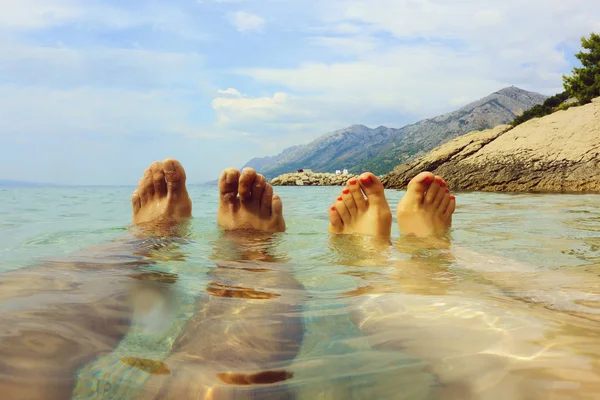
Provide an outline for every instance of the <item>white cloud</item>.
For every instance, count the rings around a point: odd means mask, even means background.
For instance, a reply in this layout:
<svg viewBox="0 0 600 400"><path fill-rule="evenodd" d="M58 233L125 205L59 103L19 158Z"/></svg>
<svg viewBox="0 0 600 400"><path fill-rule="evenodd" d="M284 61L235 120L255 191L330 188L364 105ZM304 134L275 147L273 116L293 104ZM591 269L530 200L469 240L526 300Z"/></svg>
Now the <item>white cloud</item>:
<svg viewBox="0 0 600 400"><path fill-rule="evenodd" d="M262 96L256 97L248 96L232 97L228 95L215 97L212 102L212 106L216 114L218 122L218 127L230 132L247 132L247 140L255 143L268 154L267 152L300 143L304 143L324 133L343 126L343 120L337 119L338 115L330 115L330 104L315 97L309 98L292 96L282 92L277 92L270 96ZM240 92L230 88L230 92Z"/></svg>
<svg viewBox="0 0 600 400"><path fill-rule="evenodd" d="M218 93L224 95L236 97L242 97L242 95L240 92L233 88L227 88L229 89L222 90L218 90Z"/></svg>
<svg viewBox="0 0 600 400"><path fill-rule="evenodd" d="M271 97L248 97L238 96L234 97L228 96L215 98L212 102L212 107L217 114L218 119L220 124L230 124L235 121L236 124L243 124L244 121L251 120L255 122L258 120L267 121L272 121L289 110L289 96L285 93L278 92ZM227 95L233 92L239 93L236 89L229 89Z"/></svg>
<svg viewBox="0 0 600 400"><path fill-rule="evenodd" d="M121 87L145 87L150 88L172 86L196 87L203 78L204 57L196 53L182 53L151 51L142 49L129 49L94 47L90 46L83 49L78 49L55 46L35 46L3 42L0 51L0 75L7 79L33 85L49 86L54 85L64 86L95 85Z"/></svg>
<svg viewBox="0 0 600 400"><path fill-rule="evenodd" d="M519 0L508 0L504 2L473 0L457 0L450 3L444 0L415 1L408 0L326 0L319 5L322 18L322 27L310 29L326 34L310 38L312 44L327 48L334 54L354 56L352 61L309 61L287 68L254 68L236 69L238 73L251 77L261 84L278 85L295 94L295 105L302 110L316 104L326 108L330 117L350 122L379 123L383 115L388 121L406 120L407 113L415 118L433 116L482 97L505 86L513 85L551 95L562 90L562 74L568 72L569 65L561 46L579 47L579 37L600 29L600 3L595 0L580 0L576 3L559 0L534 0L524 3Z"/></svg>
<svg viewBox="0 0 600 400"><path fill-rule="evenodd" d="M237 30L241 32L262 31L265 24L265 20L261 16L251 13L243 11L238 11L228 16L231 23Z"/></svg>
<svg viewBox="0 0 600 400"><path fill-rule="evenodd" d="M192 111L193 106L180 100L185 93L169 91L140 91L119 89L82 87L75 89L56 89L40 87L27 87L12 85L0 85L0 125L5 127L1 134L11 136L21 135L30 136L76 137L82 134L93 133L111 136L154 134L176 134L189 133L192 128L185 123Z"/></svg>
<svg viewBox="0 0 600 400"><path fill-rule="evenodd" d="M189 40L206 40L210 37L201 27L185 8L171 5L165 2L150 2L141 7L133 7L129 8L117 5L112 5L100 0L3 0L0 16L0 30L4 31L15 32L44 29L67 25L83 28L99 28L119 30L140 27L148 27L158 31L165 31L173 33Z"/></svg>

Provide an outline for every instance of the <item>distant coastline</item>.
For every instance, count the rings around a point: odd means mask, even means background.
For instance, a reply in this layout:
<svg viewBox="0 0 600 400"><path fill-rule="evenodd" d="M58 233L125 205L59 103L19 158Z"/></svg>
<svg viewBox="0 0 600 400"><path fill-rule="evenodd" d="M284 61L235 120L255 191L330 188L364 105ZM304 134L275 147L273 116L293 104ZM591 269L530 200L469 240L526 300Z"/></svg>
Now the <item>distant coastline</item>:
<svg viewBox="0 0 600 400"><path fill-rule="evenodd" d="M33 182L23 181L19 181L3 179L0 179L0 187L54 187L59 185L48 183Z"/></svg>

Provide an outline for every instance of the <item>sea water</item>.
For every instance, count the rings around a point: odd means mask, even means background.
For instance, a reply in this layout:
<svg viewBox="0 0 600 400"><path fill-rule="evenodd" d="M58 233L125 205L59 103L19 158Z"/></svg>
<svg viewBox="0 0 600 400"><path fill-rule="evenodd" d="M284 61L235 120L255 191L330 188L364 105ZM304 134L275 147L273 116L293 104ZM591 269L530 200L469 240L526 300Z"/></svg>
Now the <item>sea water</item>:
<svg viewBox="0 0 600 400"><path fill-rule="evenodd" d="M152 317L133 321L125 337L116 341L112 353L105 353L64 375L76 374L74 398L143 398L145 385L151 385L152 371L128 369L123 360L154 360L170 372L178 367L172 357L173 347L184 330L194 326L207 332L197 347L207 346L219 359L237 346L249 346L228 336L228 329L205 325L198 313L202 298L227 297L235 301L252 303L252 325L260 343L261 326L280 321L279 317L299 321L303 332L281 333L286 341L298 341L295 350L266 366L289 371L284 382L252 386L264 389L260 398L418 399L439 398L551 398L600 398L600 195L457 193L457 207L449 242L431 243L400 240L394 220L392 245L386 246L357 237L331 238L327 233L327 210L341 188L327 187L276 188L284 203L287 232L253 245L261 247L258 258L235 250L236 240L227 243L215 225L218 196L216 185L190 186L194 217L183 240L156 247L151 253L125 249L110 256L102 273L120 275L128 268L172 277L173 306L167 311L156 308ZM0 188L0 272L9 273L72 259L79 262L78 273L85 275L86 266L102 262L103 245L130 237L130 187ZM177 385L195 387L214 385L214 372L234 370L235 361L208 360L198 367L198 378L178 378ZM38 285L26 299L3 298L0 309L47 308L48 297L36 297L44 288ZM54 290L52 301L77 304L102 297L103 285L87 285L86 294L77 300L74 292ZM390 190L386 194L393 210L404 192ZM237 269L241 264L249 277L221 273ZM231 309L221 320L221 324L233 323ZM53 324L36 327L51 335ZM235 318L246 318L241 305ZM209 316L219 322L218 310ZM263 275L248 271L271 271Z"/></svg>

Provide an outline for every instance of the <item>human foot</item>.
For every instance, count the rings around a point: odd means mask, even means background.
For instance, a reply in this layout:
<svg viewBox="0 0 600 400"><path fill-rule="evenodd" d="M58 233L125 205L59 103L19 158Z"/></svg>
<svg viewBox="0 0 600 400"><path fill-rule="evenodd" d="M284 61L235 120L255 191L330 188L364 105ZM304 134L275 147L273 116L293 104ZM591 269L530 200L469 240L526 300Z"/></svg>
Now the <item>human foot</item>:
<svg viewBox="0 0 600 400"><path fill-rule="evenodd" d="M398 205L397 210L397 216L400 232L404 235L413 235L420 237L442 236L447 233L452 221L452 215L455 210L456 203L455 198L447 187L446 182L440 177L428 172L422 172L410 181L405 195Z"/></svg>
<svg viewBox="0 0 600 400"><path fill-rule="evenodd" d="M138 189L133 193L132 200L134 224L139 224L159 222L181 222L189 218L192 212L192 204L185 185L186 177L183 167L176 159L166 159L161 162L154 162L145 171L138 184Z"/></svg>
<svg viewBox="0 0 600 400"><path fill-rule="evenodd" d="M280 197L274 194L272 186L266 182L265 177L259 174L252 168L246 168L241 172L236 169L228 169L223 172L219 181L220 201L217 216L217 224L225 230L248 229L259 230L265 232L285 232L286 226L283 216L283 206Z"/></svg>
<svg viewBox="0 0 600 400"><path fill-rule="evenodd" d="M330 221L329 232L333 234L361 234L373 236L390 237L392 221L392 215L387 201L385 197L383 184L373 173L364 173L357 179L350 180L333 206L329 209L329 217Z"/></svg>

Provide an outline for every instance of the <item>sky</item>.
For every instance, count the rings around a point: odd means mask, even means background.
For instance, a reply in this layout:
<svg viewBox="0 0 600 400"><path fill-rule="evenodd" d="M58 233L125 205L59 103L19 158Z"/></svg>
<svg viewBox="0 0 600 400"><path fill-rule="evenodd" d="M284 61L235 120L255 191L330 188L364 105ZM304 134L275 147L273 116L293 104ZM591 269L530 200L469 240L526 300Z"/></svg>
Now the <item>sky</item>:
<svg viewBox="0 0 600 400"><path fill-rule="evenodd" d="M250 158L273 155L291 145L305 143L334 130L357 124L398 127L449 111L510 85L550 95L562 91L562 76L575 66L581 37L600 30L600 0L160 0L0 0L0 179L79 185L135 185L147 164L168 157L178 158L186 168L191 184L216 179L223 168L243 166Z"/></svg>

